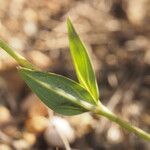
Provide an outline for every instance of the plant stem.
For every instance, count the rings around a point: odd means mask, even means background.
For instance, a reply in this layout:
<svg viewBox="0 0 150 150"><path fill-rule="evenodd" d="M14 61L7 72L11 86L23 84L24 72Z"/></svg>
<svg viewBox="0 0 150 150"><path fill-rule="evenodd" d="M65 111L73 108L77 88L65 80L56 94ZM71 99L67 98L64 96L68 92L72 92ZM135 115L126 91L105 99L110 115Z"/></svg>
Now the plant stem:
<svg viewBox="0 0 150 150"><path fill-rule="evenodd" d="M103 105L97 108L96 109L95 111L93 110L95 113L103 116L116 123L122 127L123 128L127 129L127 130L136 134L140 137L146 140L150 141L150 134L137 127L136 127L133 125L132 125L128 122L124 120L123 120L114 114Z"/></svg>
<svg viewBox="0 0 150 150"><path fill-rule="evenodd" d="M11 50L13 49L9 47L4 41L0 40L0 47L4 50L11 56L15 59L20 66L31 69L36 69L31 63L22 56L13 50Z"/></svg>
<svg viewBox="0 0 150 150"><path fill-rule="evenodd" d="M146 140L150 141L150 134L148 133L147 133L139 128L132 125L126 121L125 121L118 117L109 110L102 104L100 103L95 109L95 106L87 105L87 103L85 104L79 103L79 105L84 106L85 106L86 109L92 112L103 116L116 123L122 127L123 128L127 129L127 130L136 134L140 137ZM35 67L27 60L22 56L20 55L9 47L4 41L0 40L0 47L3 49L18 62L19 65L26 68L31 69L37 70L36 67Z"/></svg>

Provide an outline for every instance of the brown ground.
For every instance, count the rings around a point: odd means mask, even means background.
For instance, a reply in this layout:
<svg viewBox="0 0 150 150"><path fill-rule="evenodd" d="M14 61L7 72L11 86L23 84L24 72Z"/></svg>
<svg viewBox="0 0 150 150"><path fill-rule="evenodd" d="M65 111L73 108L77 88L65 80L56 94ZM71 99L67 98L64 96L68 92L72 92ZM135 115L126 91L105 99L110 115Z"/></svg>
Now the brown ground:
<svg viewBox="0 0 150 150"><path fill-rule="evenodd" d="M101 101L109 107L113 111L120 116L145 130L150 132L150 93L150 8L150 1L148 0L93 0L0 0L0 38L8 42L15 49L26 56L29 60L42 69L64 75L76 80L75 74L69 52L65 20L69 15L76 28L89 49L91 58L94 65L100 89L101 97ZM60 149L46 141L44 134L51 124L51 119L57 116L62 117L47 109L44 105L40 103L37 97L31 93L29 89L17 74L16 67L16 63L5 53L1 49L0 54L0 145L0 150L8 150L12 149L19 150L47 150ZM82 116L64 118L72 127L75 132L75 138L70 145L72 149L87 150L146 150L150 149L149 143L144 141L133 134L130 134L116 125L100 117L86 114ZM53 136L56 141L59 140ZM53 127L51 131L55 130Z"/></svg>

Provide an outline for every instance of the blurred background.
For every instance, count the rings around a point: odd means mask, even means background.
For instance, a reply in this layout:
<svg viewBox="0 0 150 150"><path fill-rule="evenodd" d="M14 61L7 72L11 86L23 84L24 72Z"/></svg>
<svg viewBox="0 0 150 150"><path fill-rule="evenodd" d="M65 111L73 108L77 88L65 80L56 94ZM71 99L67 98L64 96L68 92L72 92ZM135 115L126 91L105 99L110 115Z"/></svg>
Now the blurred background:
<svg viewBox="0 0 150 150"><path fill-rule="evenodd" d="M100 90L100 99L104 104L121 117L140 127L144 130L150 132L150 52L150 0L0 0L0 38L6 41L16 50L37 66L46 71L54 72L68 77L77 80L74 70L68 47L69 47L66 30L66 17L69 15L78 32L87 45L97 77ZM66 117L56 114L45 106L39 100L30 90L19 76L16 69L17 63L4 52L0 49L0 150L60 150L70 148L76 150L146 150L150 149L149 143L122 129L117 125L101 117L86 113L78 116Z"/></svg>

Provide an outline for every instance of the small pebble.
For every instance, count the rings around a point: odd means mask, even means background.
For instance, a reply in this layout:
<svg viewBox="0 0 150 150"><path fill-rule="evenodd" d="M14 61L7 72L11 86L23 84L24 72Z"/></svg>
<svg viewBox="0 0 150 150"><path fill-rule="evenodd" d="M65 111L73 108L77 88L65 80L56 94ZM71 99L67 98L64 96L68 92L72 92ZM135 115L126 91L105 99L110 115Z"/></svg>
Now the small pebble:
<svg viewBox="0 0 150 150"><path fill-rule="evenodd" d="M27 119L26 124L27 125L25 125L28 131L36 134L42 133L46 128L48 125L48 119L42 116L34 116L34 117Z"/></svg>
<svg viewBox="0 0 150 150"><path fill-rule="evenodd" d="M35 134L28 132L23 132L23 138L31 145L35 144L36 140L36 138Z"/></svg>
<svg viewBox="0 0 150 150"><path fill-rule="evenodd" d="M54 146L63 147L64 145L64 143L62 139L67 140L69 144L70 143L71 143L75 140L75 136L74 131L72 127L70 125L65 119L58 117L53 117L50 122L49 126L45 131L44 135L46 142L47 140L48 145L52 146L56 147Z"/></svg>
<svg viewBox="0 0 150 150"><path fill-rule="evenodd" d="M25 23L24 26L24 32L29 36L33 36L37 33L38 29L36 23L31 21L29 21Z"/></svg>
<svg viewBox="0 0 150 150"><path fill-rule="evenodd" d="M4 123L6 123L10 121L11 119L11 115L8 109L5 107L1 105L0 106L0 125Z"/></svg>
<svg viewBox="0 0 150 150"><path fill-rule="evenodd" d="M23 112L27 113L28 117L33 118L31 117L38 116L48 116L48 109L40 100L35 94L32 93L30 94L24 99L23 98L23 102L21 106L22 108L20 109L24 111Z"/></svg>
<svg viewBox="0 0 150 150"><path fill-rule="evenodd" d="M15 148L15 150L23 150L30 149L30 147L29 143L25 140L24 139L21 139L13 141L13 145Z"/></svg>
<svg viewBox="0 0 150 150"><path fill-rule="evenodd" d="M0 144L0 150L11 150L11 149L8 145L4 144Z"/></svg>
<svg viewBox="0 0 150 150"><path fill-rule="evenodd" d="M123 141L123 137L121 132L119 128L115 126L111 126L108 131L107 133L107 137L108 141L112 143L117 143L115 144L122 142Z"/></svg>

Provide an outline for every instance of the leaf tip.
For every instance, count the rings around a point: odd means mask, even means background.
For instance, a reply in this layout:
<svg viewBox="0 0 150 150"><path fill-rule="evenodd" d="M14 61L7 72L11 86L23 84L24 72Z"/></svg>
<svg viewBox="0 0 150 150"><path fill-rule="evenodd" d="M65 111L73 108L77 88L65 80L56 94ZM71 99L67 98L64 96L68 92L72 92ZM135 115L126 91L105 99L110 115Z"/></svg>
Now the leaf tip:
<svg viewBox="0 0 150 150"><path fill-rule="evenodd" d="M67 26L70 26L72 24L71 21L70 17L68 15L67 20Z"/></svg>
<svg viewBox="0 0 150 150"><path fill-rule="evenodd" d="M77 37L77 34L71 21L70 17L68 17L67 20L67 27L68 31L69 39L72 38L73 38Z"/></svg>

